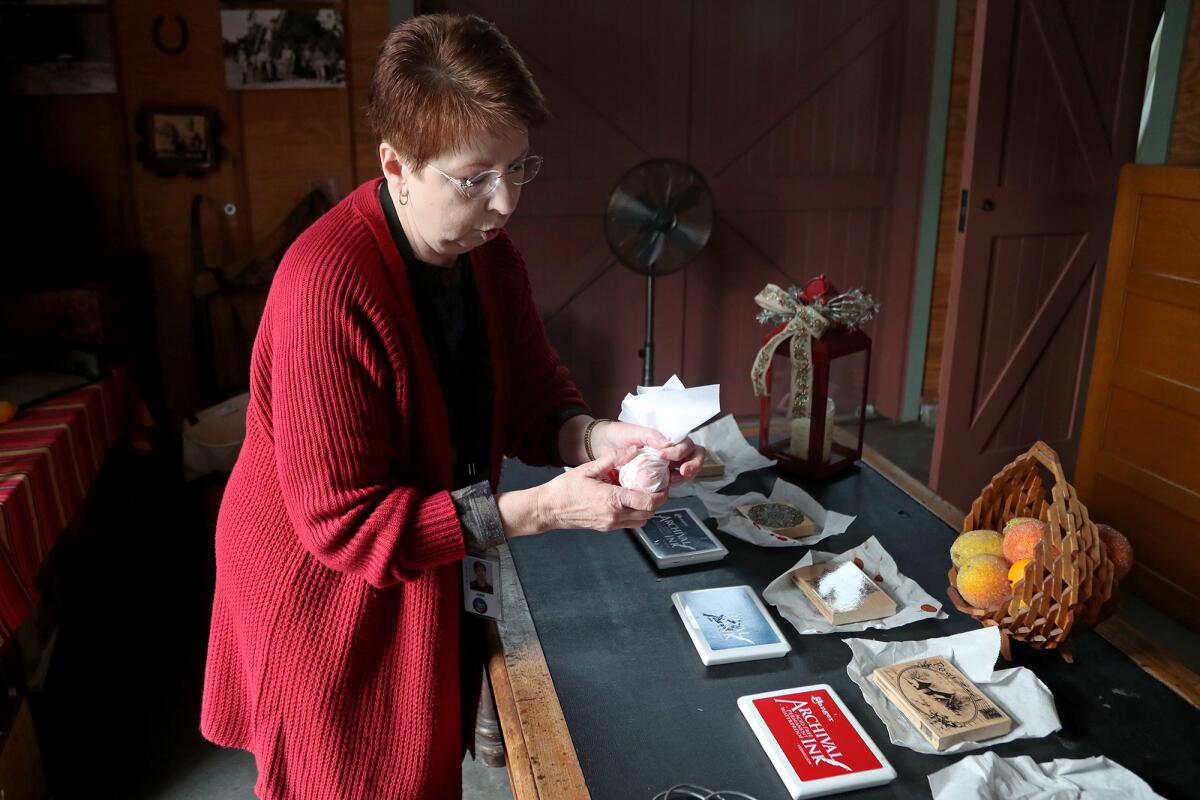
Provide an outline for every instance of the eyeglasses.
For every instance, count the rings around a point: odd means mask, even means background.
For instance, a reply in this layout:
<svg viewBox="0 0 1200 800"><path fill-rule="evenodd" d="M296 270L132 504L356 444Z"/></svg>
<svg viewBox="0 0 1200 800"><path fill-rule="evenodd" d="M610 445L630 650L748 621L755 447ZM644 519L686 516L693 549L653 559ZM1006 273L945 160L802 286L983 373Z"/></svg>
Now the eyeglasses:
<svg viewBox="0 0 1200 800"><path fill-rule="evenodd" d="M532 181L539 173L543 160L541 156L530 155L512 164L507 173L496 170L487 170L464 180L452 176L431 164L427 165L451 182L466 199L477 199L492 194L506 174L510 183L515 186L522 186Z"/></svg>

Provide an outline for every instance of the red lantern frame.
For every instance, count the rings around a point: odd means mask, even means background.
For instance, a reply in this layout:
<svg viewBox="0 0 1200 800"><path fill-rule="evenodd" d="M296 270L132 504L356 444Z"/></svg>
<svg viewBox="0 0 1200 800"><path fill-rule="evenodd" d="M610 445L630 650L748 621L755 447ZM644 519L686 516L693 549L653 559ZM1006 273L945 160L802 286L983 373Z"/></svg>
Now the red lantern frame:
<svg viewBox="0 0 1200 800"><path fill-rule="evenodd" d="M789 451L790 442L772 446L769 439L772 375L776 358L783 358L790 370L790 342L785 340L775 349L765 374L766 395L760 398L758 450L765 456L776 459L780 469L809 477L828 477L853 468L862 455L871 358L871 338L856 327L848 331L831 330L822 338L812 340L811 352L812 384L810 410L810 431L808 459L800 458ZM825 431L825 411L829 390L830 365L832 360L865 351L862 393L856 446L850 447L833 440L830 455L839 455L824 463L821 458ZM785 328L785 322L770 330L764 338L764 344Z"/></svg>

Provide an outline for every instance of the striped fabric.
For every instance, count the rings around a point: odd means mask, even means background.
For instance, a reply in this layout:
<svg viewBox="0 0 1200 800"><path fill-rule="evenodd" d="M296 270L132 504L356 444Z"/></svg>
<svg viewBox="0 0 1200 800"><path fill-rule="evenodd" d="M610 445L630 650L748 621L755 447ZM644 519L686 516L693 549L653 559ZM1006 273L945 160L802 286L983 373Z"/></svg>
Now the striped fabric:
<svg viewBox="0 0 1200 800"><path fill-rule="evenodd" d="M99 382L47 400L21 412L13 421L0 425L0 647L7 640L39 601L34 584L42 561L81 505L114 442L125 432L132 412L137 414L136 424L146 425L149 415L130 383L126 370L113 369Z"/></svg>

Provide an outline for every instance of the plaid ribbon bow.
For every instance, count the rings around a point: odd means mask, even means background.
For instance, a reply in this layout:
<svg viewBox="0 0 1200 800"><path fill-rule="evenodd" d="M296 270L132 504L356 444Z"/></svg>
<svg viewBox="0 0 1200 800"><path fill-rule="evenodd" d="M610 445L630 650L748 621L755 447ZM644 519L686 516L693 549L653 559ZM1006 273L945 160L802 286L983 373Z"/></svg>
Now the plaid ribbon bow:
<svg viewBox="0 0 1200 800"><path fill-rule="evenodd" d="M792 383L791 418L806 418L810 415L812 374L811 361L811 343L813 338L821 338L830 325L829 321L812 306L800 303L777 285L769 284L755 296L755 302L764 309L773 313L792 317L785 325L763 345L754 360L751 373L755 396L764 397L769 394L766 385L766 374L775 350L786 340L790 339Z"/></svg>

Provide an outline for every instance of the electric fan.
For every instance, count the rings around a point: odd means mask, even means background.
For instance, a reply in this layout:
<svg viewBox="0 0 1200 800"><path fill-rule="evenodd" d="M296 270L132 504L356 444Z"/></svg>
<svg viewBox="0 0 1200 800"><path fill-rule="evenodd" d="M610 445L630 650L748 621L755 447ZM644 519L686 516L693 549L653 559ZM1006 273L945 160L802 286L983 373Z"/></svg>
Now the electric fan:
<svg viewBox="0 0 1200 800"><path fill-rule="evenodd" d="M654 285L656 277L673 273L684 268L698 256L710 238L714 217L714 203L707 183L693 167L679 160L661 158L648 160L633 167L622 176L610 195L605 220L605 234L612 252L623 265L647 277L645 345L638 353L644 359L642 385L653 385L654 353Z"/></svg>

